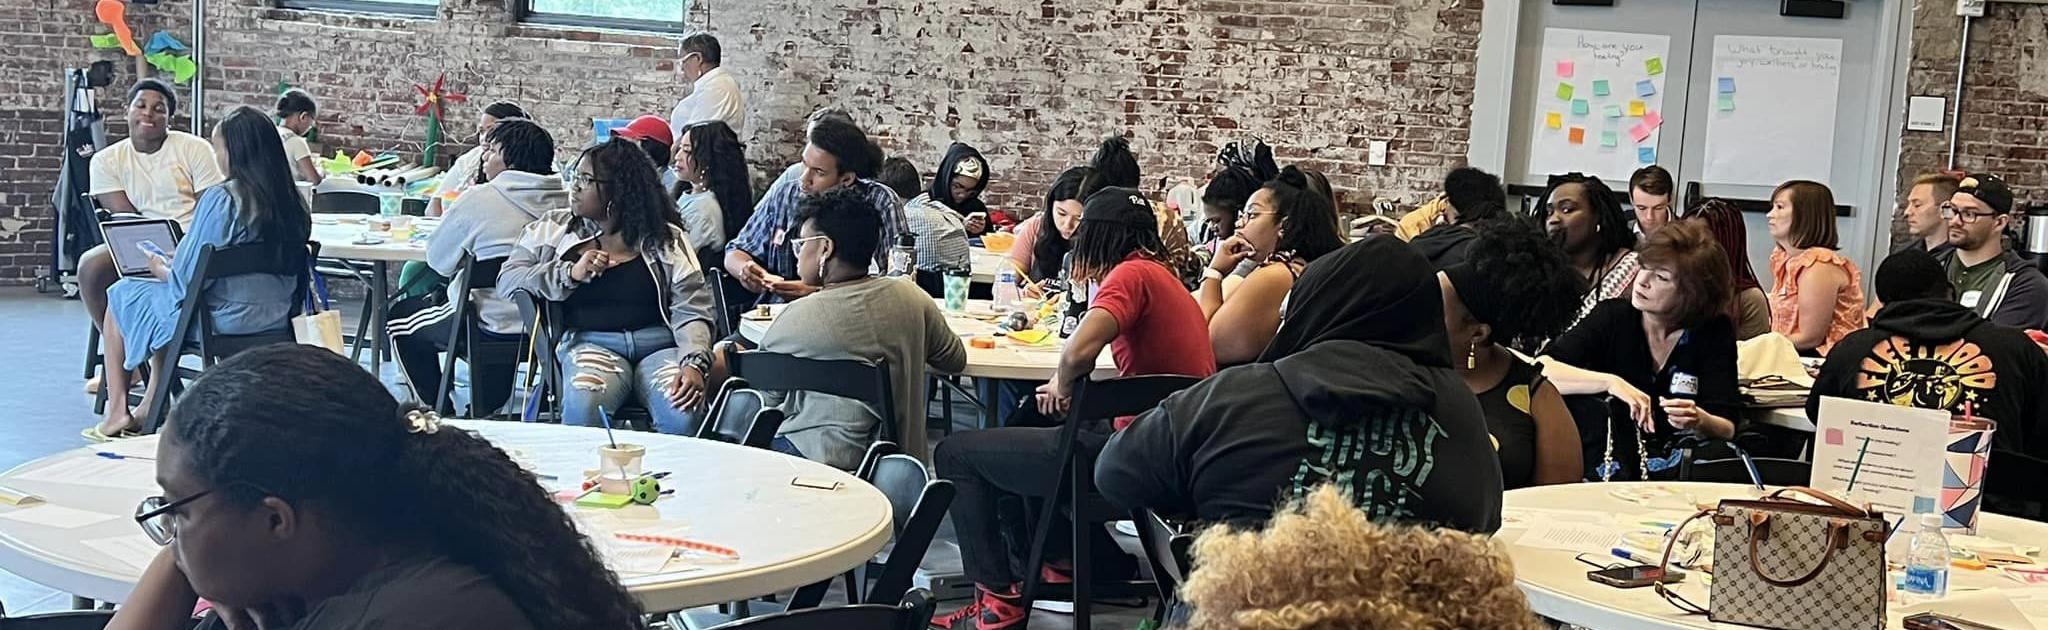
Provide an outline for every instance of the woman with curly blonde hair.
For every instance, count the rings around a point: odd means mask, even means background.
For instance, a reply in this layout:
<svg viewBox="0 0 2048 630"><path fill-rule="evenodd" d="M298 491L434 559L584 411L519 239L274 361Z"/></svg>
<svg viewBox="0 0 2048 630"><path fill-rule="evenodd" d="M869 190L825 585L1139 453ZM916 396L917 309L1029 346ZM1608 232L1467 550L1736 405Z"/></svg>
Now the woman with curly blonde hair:
<svg viewBox="0 0 2048 630"><path fill-rule="evenodd" d="M1513 568L1505 554L1486 537L1452 530L1378 525L1350 503L1336 487L1324 484L1305 499L1279 511L1263 531L1241 531L1219 526L1204 533L1193 549L1196 567L1181 593L1194 610L1186 629L1278 630L1395 628L1468 629L1543 629L1514 583Z"/></svg>

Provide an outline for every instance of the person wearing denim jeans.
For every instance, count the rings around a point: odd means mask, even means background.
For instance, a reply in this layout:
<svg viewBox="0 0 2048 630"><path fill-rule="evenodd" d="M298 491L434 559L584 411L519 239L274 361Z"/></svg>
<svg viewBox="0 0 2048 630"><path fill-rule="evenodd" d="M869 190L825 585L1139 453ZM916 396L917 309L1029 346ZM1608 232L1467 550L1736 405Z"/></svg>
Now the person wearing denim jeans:
<svg viewBox="0 0 2048 630"><path fill-rule="evenodd" d="M669 434L692 435L696 432L695 414L676 408L668 399L664 389L675 379L673 372L678 369L679 354L672 336L666 328L656 326L630 331L571 330L558 348L558 362L562 367L565 386L562 395L562 425L601 426L605 421L601 413L614 413L627 404L639 404L647 410L657 431Z"/></svg>

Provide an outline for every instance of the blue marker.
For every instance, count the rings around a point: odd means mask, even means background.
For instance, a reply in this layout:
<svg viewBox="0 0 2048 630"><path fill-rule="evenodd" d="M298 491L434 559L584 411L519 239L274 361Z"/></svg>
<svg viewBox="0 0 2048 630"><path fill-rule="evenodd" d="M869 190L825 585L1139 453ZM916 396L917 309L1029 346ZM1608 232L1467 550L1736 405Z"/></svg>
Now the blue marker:
<svg viewBox="0 0 2048 630"><path fill-rule="evenodd" d="M602 406L598 406L604 427L607 432L608 441L613 449L619 448L612 433L612 425L610 413Z"/></svg>
<svg viewBox="0 0 2048 630"><path fill-rule="evenodd" d="M147 457L124 455L110 452L96 452L95 455L104 458L114 460L123 460L130 459L146 461L155 461L153 458Z"/></svg>

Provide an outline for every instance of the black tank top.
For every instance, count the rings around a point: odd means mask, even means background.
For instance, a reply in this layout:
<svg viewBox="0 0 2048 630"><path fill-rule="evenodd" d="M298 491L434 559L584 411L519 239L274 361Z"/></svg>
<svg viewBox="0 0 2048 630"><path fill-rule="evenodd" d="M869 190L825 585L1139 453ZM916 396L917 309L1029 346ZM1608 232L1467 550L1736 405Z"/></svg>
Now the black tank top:
<svg viewBox="0 0 2048 630"><path fill-rule="evenodd" d="M1477 395L1500 462L1505 490L1531 486L1536 456L1537 428L1531 411L1534 393L1542 381L1540 368L1511 356L1509 368L1501 381L1492 388Z"/></svg>
<svg viewBox="0 0 2048 630"><path fill-rule="evenodd" d="M637 259L613 267L575 289L563 305L564 322L569 329L614 332L631 331L663 324L662 307L668 293L657 285L647 262Z"/></svg>

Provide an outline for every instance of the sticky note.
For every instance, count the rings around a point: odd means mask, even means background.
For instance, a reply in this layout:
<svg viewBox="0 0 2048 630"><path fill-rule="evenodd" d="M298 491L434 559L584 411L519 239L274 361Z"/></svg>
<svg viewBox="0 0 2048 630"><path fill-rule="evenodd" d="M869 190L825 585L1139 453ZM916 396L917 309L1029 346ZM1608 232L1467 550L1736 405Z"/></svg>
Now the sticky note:
<svg viewBox="0 0 2048 630"><path fill-rule="evenodd" d="M1573 85L1569 83L1560 83L1556 90L1556 95L1559 100L1572 100L1575 89Z"/></svg>
<svg viewBox="0 0 2048 630"><path fill-rule="evenodd" d="M1637 149L1638 159L1640 163L1647 164L1651 164L1656 162L1656 151L1654 147L1648 146L1642 146Z"/></svg>
<svg viewBox="0 0 2048 630"><path fill-rule="evenodd" d="M1732 95L1723 94L1718 98L1718 111L1734 111L1735 107L1735 101Z"/></svg>
<svg viewBox="0 0 2048 630"><path fill-rule="evenodd" d="M1663 120L1660 113L1656 111L1647 111L1642 118L1643 118L1642 124L1651 129L1656 129L1660 127Z"/></svg>
<svg viewBox="0 0 2048 630"><path fill-rule="evenodd" d="M1551 129L1558 129L1562 127L1562 115L1557 112L1551 112L1547 114L1546 122L1546 126Z"/></svg>
<svg viewBox="0 0 2048 630"><path fill-rule="evenodd" d="M1645 67L1647 74L1654 76L1664 74L1664 63L1661 57L1651 57L1645 60Z"/></svg>
<svg viewBox="0 0 2048 630"><path fill-rule="evenodd" d="M1658 93L1652 80L1646 79L1637 81L1636 88L1636 92L1639 97L1648 97Z"/></svg>
<svg viewBox="0 0 2048 630"><path fill-rule="evenodd" d="M1568 131L1569 142L1574 145L1584 144L1585 128L1574 126Z"/></svg>
<svg viewBox="0 0 2048 630"><path fill-rule="evenodd" d="M1622 115L1622 110L1620 105L1610 104L1604 107L1603 113L1605 118L1620 118Z"/></svg>
<svg viewBox="0 0 2048 630"><path fill-rule="evenodd" d="M1602 132L1600 143L1602 147L1614 147L1618 145L1618 134L1614 131L1610 130L1606 130Z"/></svg>
<svg viewBox="0 0 2048 630"><path fill-rule="evenodd" d="M1735 80L1731 77L1720 77L1718 80L1718 93L1723 94L1731 94L1735 92Z"/></svg>
<svg viewBox="0 0 2048 630"><path fill-rule="evenodd" d="M1642 123L1638 123L1630 129L1630 134L1633 141L1637 143L1643 143L1653 132L1652 128Z"/></svg>
<svg viewBox="0 0 2048 630"><path fill-rule="evenodd" d="M1573 100L1572 107L1572 114L1582 116L1589 114L1590 110L1590 106L1588 101L1583 99Z"/></svg>
<svg viewBox="0 0 2048 630"><path fill-rule="evenodd" d="M1556 62L1556 72L1559 78L1573 78L1575 71L1575 61L1568 59L1564 60L1560 60Z"/></svg>
<svg viewBox="0 0 2048 630"><path fill-rule="evenodd" d="M1642 101L1638 100L1629 102L1628 115L1632 117L1642 117L1646 112L1646 104Z"/></svg>
<svg viewBox="0 0 2048 630"><path fill-rule="evenodd" d="M1593 81L1592 86L1593 92L1595 96L1608 96L1610 93L1610 85L1608 80L1603 79Z"/></svg>

